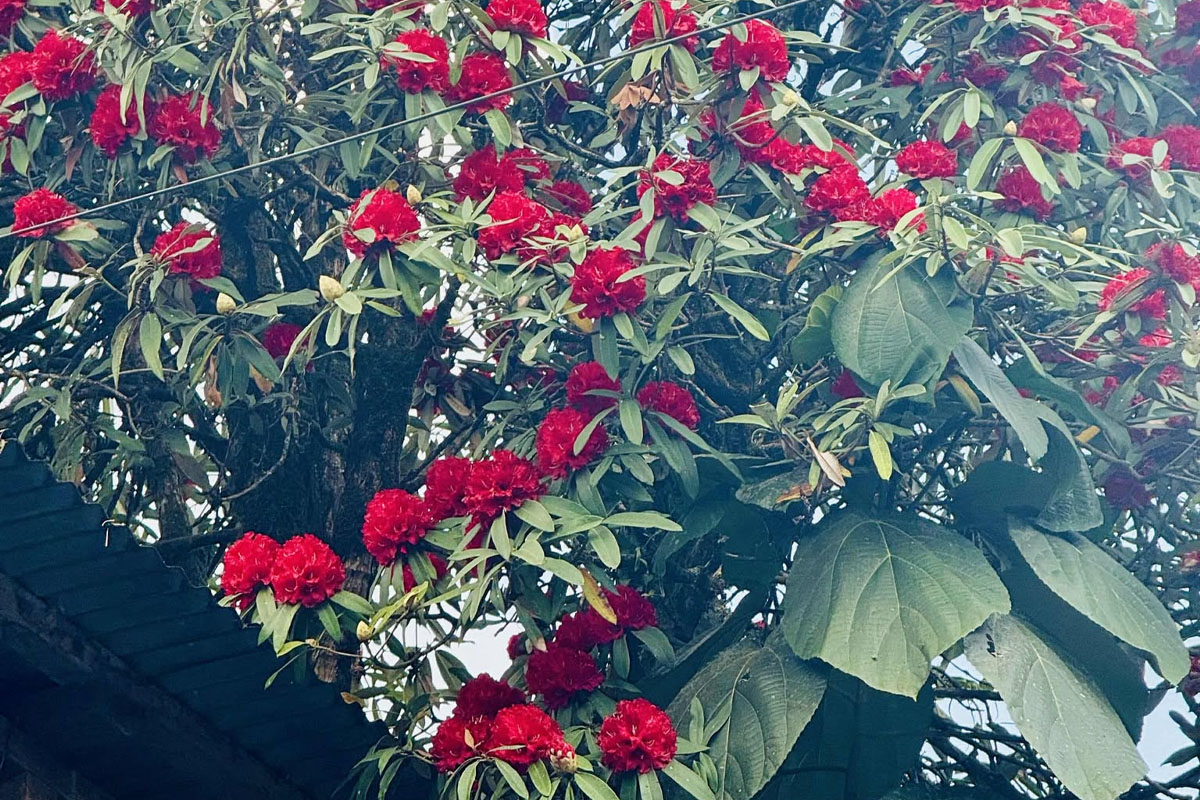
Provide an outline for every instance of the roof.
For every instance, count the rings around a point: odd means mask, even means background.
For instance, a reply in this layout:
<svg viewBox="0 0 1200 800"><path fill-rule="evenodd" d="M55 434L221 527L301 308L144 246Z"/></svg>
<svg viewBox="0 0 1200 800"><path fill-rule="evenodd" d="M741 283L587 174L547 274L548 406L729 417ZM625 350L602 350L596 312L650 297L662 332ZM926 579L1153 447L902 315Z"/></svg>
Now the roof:
<svg viewBox="0 0 1200 800"><path fill-rule="evenodd" d="M0 449L0 722L17 728L108 795L143 800L205 798L312 800L331 796L354 764L385 731L306 670L285 670L268 689L264 681L281 665L269 647L257 645L257 630L243 627L235 613L217 605L209 589L189 585L182 570L167 566L154 548L139 545L128 530L106 526L101 508L84 502L74 484L56 482L47 466L28 460L15 444Z"/></svg>

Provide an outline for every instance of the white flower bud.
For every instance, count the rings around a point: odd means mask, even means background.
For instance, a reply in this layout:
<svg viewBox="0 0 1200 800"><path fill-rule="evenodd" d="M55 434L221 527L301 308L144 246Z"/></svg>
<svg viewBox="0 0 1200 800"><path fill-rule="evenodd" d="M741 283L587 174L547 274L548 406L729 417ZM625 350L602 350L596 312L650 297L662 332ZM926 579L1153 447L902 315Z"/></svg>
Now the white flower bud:
<svg viewBox="0 0 1200 800"><path fill-rule="evenodd" d="M322 297L328 302L334 302L345 294L345 289L336 278L322 274L319 278L319 287Z"/></svg>
<svg viewBox="0 0 1200 800"><path fill-rule="evenodd" d="M1018 128L1014 120L1009 120L1005 125L1003 129L1004 134L1008 136L1016 136L1018 132Z"/></svg>
<svg viewBox="0 0 1200 800"><path fill-rule="evenodd" d="M407 202L411 205L417 205L424 199L421 190L414 185L409 184L406 189L406 196Z"/></svg>
<svg viewBox="0 0 1200 800"><path fill-rule="evenodd" d="M1070 241L1078 245L1084 244L1087 240L1087 229L1083 227L1078 227L1069 233L1069 237Z"/></svg>
<svg viewBox="0 0 1200 800"><path fill-rule="evenodd" d="M234 298L223 292L217 294L216 303L216 308L217 312L223 315L231 314L236 308L236 302Z"/></svg>

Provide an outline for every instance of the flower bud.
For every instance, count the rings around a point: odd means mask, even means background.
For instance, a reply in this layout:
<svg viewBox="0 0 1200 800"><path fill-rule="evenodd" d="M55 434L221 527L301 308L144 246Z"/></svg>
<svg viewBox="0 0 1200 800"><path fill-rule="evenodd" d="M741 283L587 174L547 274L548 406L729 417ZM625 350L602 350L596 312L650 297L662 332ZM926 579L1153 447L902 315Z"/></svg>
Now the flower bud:
<svg viewBox="0 0 1200 800"><path fill-rule="evenodd" d="M319 287L322 297L328 302L334 302L345 294L345 289L336 278L322 274L319 278Z"/></svg>
<svg viewBox="0 0 1200 800"><path fill-rule="evenodd" d="M1018 128L1014 120L1009 120L1005 125L1003 129L1003 133L1008 136L1016 136L1018 132Z"/></svg>
<svg viewBox="0 0 1200 800"><path fill-rule="evenodd" d="M409 184L406 189L406 199L409 204L414 206L418 204L424 199L421 190L414 185Z"/></svg>
<svg viewBox="0 0 1200 800"><path fill-rule="evenodd" d="M794 89L788 88L783 94L781 99L783 104L790 107L799 106L802 102L802 98Z"/></svg>
<svg viewBox="0 0 1200 800"><path fill-rule="evenodd" d="M1097 99L1090 97L1086 97L1076 101L1076 106L1082 110L1089 113L1093 112L1097 105Z"/></svg>
<svg viewBox="0 0 1200 800"><path fill-rule="evenodd" d="M364 621L360 620L357 624L355 631L357 639L361 642L366 642L372 638L372 631L370 626Z"/></svg>
<svg viewBox="0 0 1200 800"><path fill-rule="evenodd" d="M551 767L558 772L568 774L573 774L577 772L578 768L578 762L577 755L573 747L569 744L564 742L561 746L552 748L549 753L549 759Z"/></svg>
<svg viewBox="0 0 1200 800"><path fill-rule="evenodd" d="M1084 244L1087 240L1087 229L1083 227L1078 227L1069 233L1069 238L1072 243L1079 245Z"/></svg>
<svg viewBox="0 0 1200 800"><path fill-rule="evenodd" d="M223 292L217 294L216 303L216 308L217 312L223 315L231 314L236 308L236 301L230 296Z"/></svg>

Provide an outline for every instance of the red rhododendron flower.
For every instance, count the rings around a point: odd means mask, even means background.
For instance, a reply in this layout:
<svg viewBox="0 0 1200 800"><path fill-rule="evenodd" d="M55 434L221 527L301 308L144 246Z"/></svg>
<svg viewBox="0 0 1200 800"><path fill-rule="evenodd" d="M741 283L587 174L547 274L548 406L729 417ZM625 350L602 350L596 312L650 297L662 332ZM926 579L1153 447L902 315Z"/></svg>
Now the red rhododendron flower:
<svg viewBox="0 0 1200 800"><path fill-rule="evenodd" d="M148 133L160 145L171 145L174 149L174 154L178 161L184 164L192 164L202 158L211 158L220 146L221 135L216 125L214 116L206 101L193 102L193 98L186 95L168 97L156 106L148 121Z"/></svg>
<svg viewBox="0 0 1200 800"><path fill-rule="evenodd" d="M32 71L34 59L33 52L17 51L0 56L0 99L5 98L19 87L34 80Z"/></svg>
<svg viewBox="0 0 1200 800"><path fill-rule="evenodd" d="M1200 285L1200 254L1189 255L1181 244L1174 242L1158 242L1148 248L1145 255L1161 272L1177 283L1184 284Z"/></svg>
<svg viewBox="0 0 1200 800"><path fill-rule="evenodd" d="M694 398L686 388L670 381L653 381L647 383L637 394L637 400L643 409L657 412L672 418L687 427L694 430L698 427L700 417Z"/></svg>
<svg viewBox="0 0 1200 800"><path fill-rule="evenodd" d="M363 540L367 551L383 566L390 566L396 560L398 553L406 553L426 536L435 521L423 499L401 489L384 489L377 492L367 504L362 529Z"/></svg>
<svg viewBox="0 0 1200 800"><path fill-rule="evenodd" d="M782 33L771 24L761 19L753 19L744 23L745 31L744 40L740 40L735 31L729 31L713 53L713 71L720 72L749 70L758 67L760 79L768 81L781 81L785 79L791 67L786 40Z"/></svg>
<svg viewBox="0 0 1200 800"><path fill-rule="evenodd" d="M1176 168L1192 171L1200 171L1200 127L1189 125L1171 125L1162 131L1161 138L1168 143L1168 152Z"/></svg>
<svg viewBox="0 0 1200 800"><path fill-rule="evenodd" d="M109 158L116 158L121 147L129 138L137 135L141 130L141 124L132 94L124 110L124 122L120 105L121 86L109 85L98 96L89 124L91 137L97 148Z"/></svg>
<svg viewBox="0 0 1200 800"><path fill-rule="evenodd" d="M242 609L247 608L253 601L258 590L268 586L273 565L281 545L271 537L253 532L248 532L229 546L224 555L221 587L224 594L235 599L235 605Z"/></svg>
<svg viewBox="0 0 1200 800"><path fill-rule="evenodd" d="M528 244L528 238L538 234L549 214L546 208L519 192L506 191L494 197L486 209L492 221L480 228L475 235L488 260L495 260Z"/></svg>
<svg viewBox="0 0 1200 800"><path fill-rule="evenodd" d="M438 771L445 773L452 772L472 757L479 755L491 729L490 721L482 717L471 719L454 716L442 722L433 738L430 752Z"/></svg>
<svg viewBox="0 0 1200 800"><path fill-rule="evenodd" d="M395 71L396 84L402 91L417 94L428 89L441 94L449 88L449 48L445 39L427 30L417 29L401 33L395 39L394 51L385 51L379 58L382 69ZM425 57L418 59L407 57L406 53Z"/></svg>
<svg viewBox="0 0 1200 800"><path fill-rule="evenodd" d="M279 361L285 358L290 351L293 343L302 331L302 326L296 324L284 322L276 322L267 327L261 337L262 346L272 358Z"/></svg>
<svg viewBox="0 0 1200 800"><path fill-rule="evenodd" d="M14 218L13 231L23 231L18 236L29 238L38 238L59 233L72 225L71 221L58 222L51 225L43 224L77 212L78 208L61 195L44 188L38 188L18 199L13 207Z"/></svg>
<svg viewBox="0 0 1200 800"><path fill-rule="evenodd" d="M200 225L184 222L180 222L157 237L151 249L151 254L164 263L171 274L185 274L195 281L214 278L221 274L222 254L219 236Z"/></svg>
<svg viewBox="0 0 1200 800"><path fill-rule="evenodd" d="M526 684L530 692L542 697L546 707L553 710L566 707L576 694L593 691L603 683L603 677L589 653L569 648L552 642L547 645L545 650L535 650L530 654L526 668Z"/></svg>
<svg viewBox="0 0 1200 800"><path fill-rule="evenodd" d="M645 279L641 276L618 282L619 278L634 267L629 251L617 248L596 248L588 253L571 278L571 298L584 306L579 315L589 319L609 317L621 312L633 313L645 299Z"/></svg>
<svg viewBox="0 0 1200 800"><path fill-rule="evenodd" d="M896 156L897 167L904 173L918 179L925 179L935 177L954 177L958 172L957 153L940 142L932 141L915 141L905 146Z"/></svg>
<svg viewBox="0 0 1200 800"><path fill-rule="evenodd" d="M469 510L481 518L490 521L504 511L518 507L529 499L535 499L544 493L541 478L534 464L506 449L498 449L488 458L474 463L467 478L463 500Z"/></svg>
<svg viewBox="0 0 1200 800"><path fill-rule="evenodd" d="M865 202L870 199L870 191L855 167L842 166L819 176L809 189L804 201L806 207L819 212L831 212L854 203Z"/></svg>
<svg viewBox="0 0 1200 800"><path fill-rule="evenodd" d="M24 14L27 0L0 0L0 35L6 36L10 36L17 24Z"/></svg>
<svg viewBox="0 0 1200 800"><path fill-rule="evenodd" d="M472 469L472 463L468 458L454 457L442 457L434 461L426 471L425 502L434 519L438 520L466 515L468 509L464 497L467 481Z"/></svg>
<svg viewBox="0 0 1200 800"><path fill-rule="evenodd" d="M902 218L910 212L916 209L919 205L916 195L908 189L898 188L882 192L872 203L870 215L866 221L876 225L885 231L890 231L896 228ZM922 233L927 229L923 214L915 216L908 224Z"/></svg>
<svg viewBox="0 0 1200 800"><path fill-rule="evenodd" d="M865 395L852 373L848 369L843 369L839 375L830 386L831 392L840 399L847 399L860 397L864 397Z"/></svg>
<svg viewBox="0 0 1200 800"><path fill-rule="evenodd" d="M1032 108L1019 125L1018 132L1020 136L1031 139L1056 152L1078 152L1081 142L1082 126L1072 111L1056 103L1044 102Z"/></svg>
<svg viewBox="0 0 1200 800"><path fill-rule="evenodd" d="M30 65L34 86L43 97L52 101L65 100L89 90L94 83L97 70L93 54L82 40L68 35L61 35L57 30L51 29L46 32L33 49Z"/></svg>
<svg viewBox="0 0 1200 800"><path fill-rule="evenodd" d="M663 768L672 761L677 749L677 735L669 716L654 704L643 698L618 701L615 712L603 720L597 739L604 764L616 772L631 772L647 773Z"/></svg>
<svg viewBox="0 0 1200 800"><path fill-rule="evenodd" d="M688 220L687 210L698 204L713 205L716 200L716 191L711 180L708 161L679 157L663 152L654 160L651 171L642 171L637 191L639 198L652 187L654 191L655 217L668 215L678 221ZM671 172L681 180L675 183L660 176L665 172Z"/></svg>
<svg viewBox="0 0 1200 800"><path fill-rule="evenodd" d="M1136 180L1145 178L1153 168L1169 169L1171 165L1171 158L1169 154L1165 156L1161 164L1154 164L1153 149L1159 139L1148 137L1134 137L1112 144L1107 159L1107 165L1110 169L1123 171L1131 179ZM1131 156L1126 164L1126 155Z"/></svg>
<svg viewBox="0 0 1200 800"><path fill-rule="evenodd" d="M408 241L415 240L420 229L420 222L415 211L402 193L384 188L364 191L360 198L351 209L342 238L343 245L356 256L374 255Z"/></svg>
<svg viewBox="0 0 1200 800"><path fill-rule="evenodd" d="M280 548L270 573L270 583L277 602L288 605L300 604L306 607L313 607L327 600L340 590L346 579L345 569L341 560L328 544L312 534L305 534L291 538Z"/></svg>
<svg viewBox="0 0 1200 800"><path fill-rule="evenodd" d="M538 429L536 443L539 467L546 476L558 478L565 477L569 471L580 469L600 457L608 449L609 437L602 425L595 426L580 452L575 452L575 441L592 418L574 408L570 407L549 411Z"/></svg>
<svg viewBox="0 0 1200 800"><path fill-rule="evenodd" d="M445 97L453 103L460 103L477 99L496 92L500 92L511 88L513 84L506 64L501 57L489 54L475 53L466 56L463 60L458 81L445 93ZM511 94L505 93L490 98L478 100L467 106L467 110L481 114L491 109L502 110L510 104L512 99Z"/></svg>
<svg viewBox="0 0 1200 800"><path fill-rule="evenodd" d="M566 747L562 731L557 722L543 711L535 706L524 704L510 706L499 711L492 722L490 733L483 748L488 755L522 769Z"/></svg>
<svg viewBox="0 0 1200 800"><path fill-rule="evenodd" d="M1040 184L1023 165L1007 169L996 182L996 191L1004 197L994 203L1000 209L1016 213L1027 211L1042 221L1050 216L1054 209L1054 204L1043 196Z"/></svg>
<svg viewBox="0 0 1200 800"><path fill-rule="evenodd" d="M1143 335L1138 338L1138 345L1143 347L1154 348L1165 348L1171 345L1173 340L1170 332L1163 328L1159 328Z"/></svg>
<svg viewBox="0 0 1200 800"><path fill-rule="evenodd" d="M1152 503L1152 498L1149 492L1139 477L1126 468L1118 467L1109 472L1103 483L1105 497L1111 506L1118 509L1126 510L1144 507Z"/></svg>
<svg viewBox="0 0 1200 800"><path fill-rule="evenodd" d="M518 633L510 637L506 646L506 653L510 659L515 661L518 658L527 654L526 638L524 634Z"/></svg>
<svg viewBox="0 0 1200 800"><path fill-rule="evenodd" d="M526 699L524 692L508 683L494 679L484 672L464 684L457 694L454 716L469 719L479 717L492 718L501 710L508 707L525 703Z"/></svg>
<svg viewBox="0 0 1200 800"><path fill-rule="evenodd" d="M1109 280L1102 290L1098 304L1099 311L1111 311L1126 298L1122 296L1133 289L1135 284L1141 283L1152 277L1152 273L1147 269L1139 267L1128 271ZM1155 319L1164 319L1166 315L1166 303L1165 292L1161 289L1157 289L1128 306L1127 310L1134 313L1140 313Z"/></svg>
<svg viewBox="0 0 1200 800"><path fill-rule="evenodd" d="M565 212L581 218L593 209L592 198L586 189L579 183L568 180L561 180L553 183L549 188L544 190L545 197Z"/></svg>
<svg viewBox="0 0 1200 800"><path fill-rule="evenodd" d="M635 48L649 41L673 38L691 33L697 29L697 18L691 11L688 3L681 0L649 0L642 3L634 17L631 28L629 46ZM690 52L694 53L699 43L698 37L690 36L681 42L682 46Z"/></svg>
<svg viewBox="0 0 1200 800"><path fill-rule="evenodd" d="M849 144L837 138L832 138L834 146L828 150L822 149L816 145L804 145L802 148L804 161L810 166L822 167L828 171L847 166L855 166L855 151Z"/></svg>
<svg viewBox="0 0 1200 800"><path fill-rule="evenodd" d="M111 7L128 17L135 18L150 14L154 9L153 0L95 0L94 7L97 12L104 13L106 7Z"/></svg>
<svg viewBox="0 0 1200 800"><path fill-rule="evenodd" d="M1188 0L1177 5L1175 18L1176 22L1176 34L1189 36L1200 35L1200 0Z"/></svg>
<svg viewBox="0 0 1200 800"><path fill-rule="evenodd" d="M508 150L503 157L514 165L527 183L534 183L550 179L550 168L546 160L533 149L525 147Z"/></svg>
<svg viewBox="0 0 1200 800"><path fill-rule="evenodd" d="M971 52L967 58L963 71L963 76L972 83L981 88L997 88L1007 79L1009 72L1003 65L988 62L983 55L977 52Z"/></svg>
<svg viewBox="0 0 1200 800"><path fill-rule="evenodd" d="M1159 385L1168 386L1180 385L1183 381L1183 373L1177 365L1173 364L1166 364L1160 371L1155 380Z"/></svg>
<svg viewBox="0 0 1200 800"><path fill-rule="evenodd" d="M601 363L593 361L578 364L570 370L565 384L567 400L570 405L592 416L607 408L616 406L619 402L617 397L611 397L591 393L596 390L620 393L620 383L609 375L606 369Z"/></svg>
<svg viewBox="0 0 1200 800"><path fill-rule="evenodd" d="M1136 16L1130 8L1117 0L1105 0L1101 2L1085 2L1079 8L1078 13L1081 20L1089 26L1096 28L1098 32L1109 35L1118 44L1127 48L1134 48L1138 37Z"/></svg>
<svg viewBox="0 0 1200 800"><path fill-rule="evenodd" d="M563 647L587 652L597 646L615 641L623 635L622 627L610 623L590 607L573 613L565 615L560 620L554 636L554 642Z"/></svg>
<svg viewBox="0 0 1200 800"><path fill-rule="evenodd" d="M490 0L486 8L486 12L493 22L496 30L505 30L545 39L547 33L548 19L538 0Z"/></svg>
<svg viewBox="0 0 1200 800"><path fill-rule="evenodd" d="M894 87L911 86L920 86L932 70L933 64L928 61L915 70L905 66L900 67L894 70L890 73L888 82L890 86Z"/></svg>
<svg viewBox="0 0 1200 800"><path fill-rule="evenodd" d="M498 157L495 146L490 143L484 147L470 154L462 161L458 174L453 183L455 194L458 200L468 197L477 200L482 200L492 193L513 192L520 193L524 187L524 175L512 159Z"/></svg>
<svg viewBox="0 0 1200 800"><path fill-rule="evenodd" d="M620 585L615 592L605 589L604 594L617 617L617 624L627 630L639 630L658 625L657 613L651 602L632 587L625 585Z"/></svg>

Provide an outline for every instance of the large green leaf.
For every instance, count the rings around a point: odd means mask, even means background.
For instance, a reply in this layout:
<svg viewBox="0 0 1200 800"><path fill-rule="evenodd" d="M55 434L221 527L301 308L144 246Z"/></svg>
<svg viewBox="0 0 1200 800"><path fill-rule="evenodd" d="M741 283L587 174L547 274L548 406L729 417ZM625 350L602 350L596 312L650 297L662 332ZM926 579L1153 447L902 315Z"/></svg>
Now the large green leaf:
<svg viewBox="0 0 1200 800"><path fill-rule="evenodd" d="M728 712L728 719L709 741L709 754L716 764L720 790L717 796L731 800L748 800L762 789L777 771L819 706L827 684L824 670L799 660L777 634L767 638L765 645L745 641L723 652L685 685L667 710L678 728L686 730L690 720L692 699L698 698L707 720L719 719Z"/></svg>
<svg viewBox="0 0 1200 800"><path fill-rule="evenodd" d="M917 268L905 267L890 275L891 267L887 261L874 261L858 270L833 312L831 336L836 355L843 364L871 384L879 385L889 378L893 385L924 384L940 375L948 361L952 349L973 322L973 312L970 304L958 291L946 269L931 277Z"/></svg>
<svg viewBox="0 0 1200 800"><path fill-rule="evenodd" d="M832 314L842 294L842 287L835 284L819 294L813 301L801 331L789 342L788 350L795 363L809 365L818 361L832 351L833 347L830 335L831 321Z"/></svg>
<svg viewBox="0 0 1200 800"><path fill-rule="evenodd" d="M970 661L1001 694L1020 732L1032 745L1067 788L1083 800L1114 800L1145 774L1146 766L1117 714L1094 683L1079 672L1030 625L1011 615L998 615L966 640L966 654Z"/></svg>
<svg viewBox="0 0 1200 800"><path fill-rule="evenodd" d="M788 580L782 628L795 653L803 658L818 658L880 690L915 697L928 676L931 660L981 624L990 614L1009 610L1009 598L1003 585L978 548L949 529L912 517L895 516L872 518L853 512L843 512L822 522L814 535L800 543Z"/></svg>
<svg viewBox="0 0 1200 800"><path fill-rule="evenodd" d="M933 693L931 684L925 685L915 700L871 689L860 681L837 671L832 671L819 711L801 736L778 776L762 794L760 800L873 800L897 785L905 772L915 768L933 716Z"/></svg>
<svg viewBox="0 0 1200 800"><path fill-rule="evenodd" d="M1085 400L1072 386L1047 374L1042 366L1027 356L1016 362L1005 370L1006 375L1015 385L1029 390L1054 404L1061 411L1065 411L1081 422L1095 425L1102 429L1118 454L1125 455L1132 446L1128 431L1125 426Z"/></svg>
<svg viewBox="0 0 1200 800"><path fill-rule="evenodd" d="M1189 671L1190 659L1176 625L1162 603L1124 567L1097 545L1077 534L1049 535L1013 518L1009 525L1009 534L1024 559L1043 583L1077 610L1116 637L1149 655L1164 678L1174 684L1183 679Z"/></svg>

